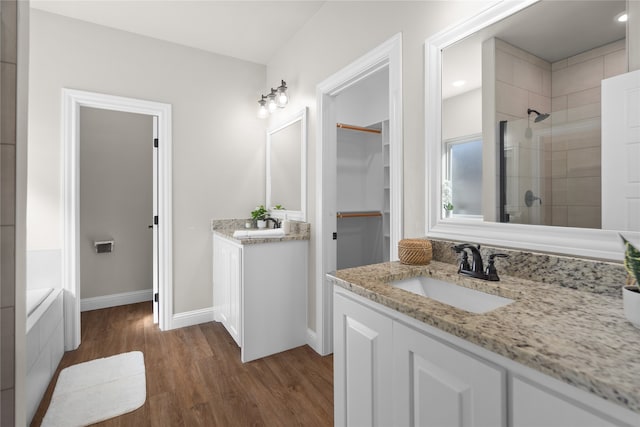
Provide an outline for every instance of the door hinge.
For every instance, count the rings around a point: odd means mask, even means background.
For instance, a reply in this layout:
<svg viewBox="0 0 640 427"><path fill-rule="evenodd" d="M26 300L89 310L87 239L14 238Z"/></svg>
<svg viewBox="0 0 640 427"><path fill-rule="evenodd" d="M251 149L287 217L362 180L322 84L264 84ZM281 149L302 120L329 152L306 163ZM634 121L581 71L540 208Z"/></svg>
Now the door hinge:
<svg viewBox="0 0 640 427"><path fill-rule="evenodd" d="M157 214L155 217L154 215L154 225L158 225L159 221Z"/></svg>
<svg viewBox="0 0 640 427"><path fill-rule="evenodd" d="M154 302L158 303L159 301L159 293L155 293L154 296Z"/></svg>
<svg viewBox="0 0 640 427"><path fill-rule="evenodd" d="M158 138L154 138L154 148L158 148L159 144L159 142Z"/></svg>
<svg viewBox="0 0 640 427"><path fill-rule="evenodd" d="M337 240L337 232L333 232L332 235L333 240Z"/></svg>

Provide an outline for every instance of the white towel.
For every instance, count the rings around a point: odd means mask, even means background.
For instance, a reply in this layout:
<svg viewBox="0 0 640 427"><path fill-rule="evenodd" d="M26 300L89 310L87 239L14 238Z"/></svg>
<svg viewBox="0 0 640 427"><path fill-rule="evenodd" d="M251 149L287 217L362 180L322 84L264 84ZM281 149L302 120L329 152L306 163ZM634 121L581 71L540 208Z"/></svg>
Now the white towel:
<svg viewBox="0 0 640 427"><path fill-rule="evenodd" d="M238 230L234 231L233 237L238 239L253 238L279 238L285 236L284 230L280 228L276 229L252 230Z"/></svg>

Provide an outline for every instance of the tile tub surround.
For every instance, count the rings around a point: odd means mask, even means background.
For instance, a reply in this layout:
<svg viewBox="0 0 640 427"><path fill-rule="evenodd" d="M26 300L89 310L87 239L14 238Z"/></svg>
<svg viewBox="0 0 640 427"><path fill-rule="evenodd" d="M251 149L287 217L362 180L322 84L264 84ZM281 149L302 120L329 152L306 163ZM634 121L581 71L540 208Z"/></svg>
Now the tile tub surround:
<svg viewBox="0 0 640 427"><path fill-rule="evenodd" d="M506 253L510 258L495 260L499 276L505 275L536 282L547 283L580 290L622 298L621 290L626 281L627 273L622 263L593 260L565 256L531 252L481 245L481 252L485 261L491 253ZM433 260L456 265L459 261L459 255L453 250L453 246L463 242L456 242L440 240L431 240L433 255ZM624 250L621 242L620 250L622 254Z"/></svg>
<svg viewBox="0 0 640 427"><path fill-rule="evenodd" d="M436 261L424 266L409 266L395 262L378 264L341 270L327 276L330 283L348 290L505 357L640 413L640 334L623 316L622 299L588 292L580 292L553 284L541 283L505 276L498 282L488 282L458 275L456 266ZM390 286L387 282L421 275L428 276L513 299L514 303L484 314L475 314Z"/></svg>
<svg viewBox="0 0 640 427"><path fill-rule="evenodd" d="M291 233L283 237L273 238L257 238L237 239L232 236L235 230L246 230L245 225L246 222L252 220L244 219L223 219L221 220L211 220L211 231L244 245L253 244L270 243L282 241L301 240L310 240L310 224L305 222L291 221Z"/></svg>

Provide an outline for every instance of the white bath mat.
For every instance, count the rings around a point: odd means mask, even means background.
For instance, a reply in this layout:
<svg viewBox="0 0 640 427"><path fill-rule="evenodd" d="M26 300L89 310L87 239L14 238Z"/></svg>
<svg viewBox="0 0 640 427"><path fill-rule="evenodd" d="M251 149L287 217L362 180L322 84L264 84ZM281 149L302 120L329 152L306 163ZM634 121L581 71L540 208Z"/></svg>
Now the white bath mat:
<svg viewBox="0 0 640 427"><path fill-rule="evenodd" d="M142 406L146 399L146 384L144 358L142 352L134 351L78 364L66 368L61 371L48 409L42 423L42 427L72 427L88 425L130 412Z"/></svg>

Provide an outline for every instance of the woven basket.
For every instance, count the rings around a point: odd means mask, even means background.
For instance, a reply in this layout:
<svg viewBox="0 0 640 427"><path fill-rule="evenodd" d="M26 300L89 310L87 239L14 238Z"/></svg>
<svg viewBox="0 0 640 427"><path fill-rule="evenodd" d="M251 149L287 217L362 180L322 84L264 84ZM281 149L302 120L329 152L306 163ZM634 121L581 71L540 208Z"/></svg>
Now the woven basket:
<svg viewBox="0 0 640 427"><path fill-rule="evenodd" d="M426 265L432 260L432 247L430 241L419 239L402 239L398 244L398 250L400 262L403 264L414 265Z"/></svg>

